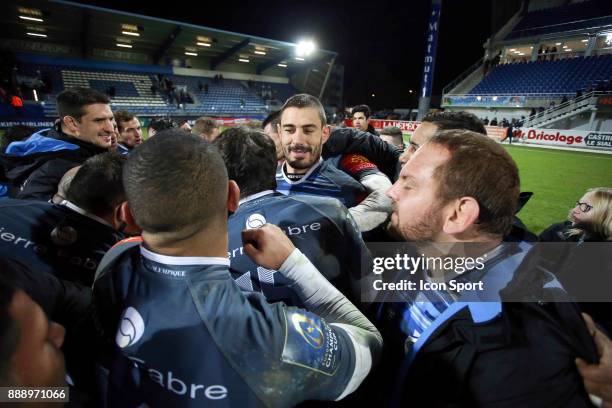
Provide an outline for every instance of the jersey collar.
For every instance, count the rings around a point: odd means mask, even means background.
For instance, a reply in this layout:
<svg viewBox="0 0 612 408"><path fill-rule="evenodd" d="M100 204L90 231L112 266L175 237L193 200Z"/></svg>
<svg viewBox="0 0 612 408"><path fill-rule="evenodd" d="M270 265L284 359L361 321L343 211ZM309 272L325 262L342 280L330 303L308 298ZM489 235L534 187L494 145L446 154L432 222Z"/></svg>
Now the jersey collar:
<svg viewBox="0 0 612 408"><path fill-rule="evenodd" d="M180 266L191 265L220 265L230 267L230 261L228 258L216 257L184 257L170 256L158 254L147 249L142 244L140 247L141 255L145 258L151 261L166 265L176 265Z"/></svg>
<svg viewBox="0 0 612 408"><path fill-rule="evenodd" d="M274 193L274 190L267 190L251 195L250 195L244 198L239 201L239 205L243 205L242 204L262 197Z"/></svg>
<svg viewBox="0 0 612 408"><path fill-rule="evenodd" d="M311 167L304 175L301 179L297 181L293 181L288 178L285 171L284 164L284 162L281 166L281 173L283 177L284 180L289 184L293 185L297 185L302 183L306 181L310 175L322 165L323 161L322 157L320 157L319 162Z"/></svg>
<svg viewBox="0 0 612 408"><path fill-rule="evenodd" d="M114 227L109 223L105 220L88 212L67 200L63 200L60 204L72 210L73 211L91 219L107 226L114 229Z"/></svg>

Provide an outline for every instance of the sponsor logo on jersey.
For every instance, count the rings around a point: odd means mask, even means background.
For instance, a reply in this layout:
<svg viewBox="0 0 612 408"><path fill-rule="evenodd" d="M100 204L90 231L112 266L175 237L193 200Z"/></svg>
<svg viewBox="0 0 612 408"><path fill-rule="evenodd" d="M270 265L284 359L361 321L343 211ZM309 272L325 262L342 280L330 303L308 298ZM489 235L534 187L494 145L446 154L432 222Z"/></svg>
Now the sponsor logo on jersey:
<svg viewBox="0 0 612 408"><path fill-rule="evenodd" d="M144 320L138 311L132 307L128 307L123 313L120 320L120 325L116 335L116 343L121 348L125 348L133 345L138 342L144 333L145 327Z"/></svg>
<svg viewBox="0 0 612 408"><path fill-rule="evenodd" d="M267 222L265 218L262 214L256 213L254 213L249 216L246 221L246 229L257 229L263 227Z"/></svg>

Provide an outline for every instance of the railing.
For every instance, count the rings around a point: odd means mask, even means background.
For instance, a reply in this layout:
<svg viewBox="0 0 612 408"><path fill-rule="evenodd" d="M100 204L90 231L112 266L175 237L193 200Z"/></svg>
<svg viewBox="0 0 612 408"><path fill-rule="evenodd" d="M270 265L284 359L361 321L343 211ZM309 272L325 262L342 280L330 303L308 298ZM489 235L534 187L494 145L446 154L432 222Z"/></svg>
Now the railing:
<svg viewBox="0 0 612 408"><path fill-rule="evenodd" d="M575 111L587 106L596 105L598 96L607 95L612 95L612 92L607 92L593 91L576 98L571 99L557 106L551 107L543 111L530 116L527 119L525 123L525 127L531 127L562 116L570 112Z"/></svg>
<svg viewBox="0 0 612 408"><path fill-rule="evenodd" d="M574 95L573 91L572 93L510 93L488 94L443 94L443 105L448 106L453 105L452 103L448 104L444 100L456 98L474 99L473 103L458 104L454 106L486 106L488 105L500 107L523 107L526 101L533 100L539 100L558 99L564 96L568 97ZM503 103L501 102L508 99L512 97L513 101L508 103Z"/></svg>
<svg viewBox="0 0 612 408"><path fill-rule="evenodd" d="M463 72L450 83L446 86L443 89L443 95L454 87L470 75L479 67L483 64L484 57L482 57Z"/></svg>

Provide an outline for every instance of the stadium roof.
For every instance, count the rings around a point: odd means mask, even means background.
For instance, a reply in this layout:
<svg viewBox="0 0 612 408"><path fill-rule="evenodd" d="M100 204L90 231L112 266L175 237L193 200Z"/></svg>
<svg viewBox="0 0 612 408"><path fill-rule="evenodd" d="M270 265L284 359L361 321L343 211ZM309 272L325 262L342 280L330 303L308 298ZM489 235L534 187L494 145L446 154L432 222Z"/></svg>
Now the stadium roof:
<svg viewBox="0 0 612 408"><path fill-rule="evenodd" d="M221 62L238 62L239 57L256 64L259 73L280 63L285 63L290 66L307 65L308 61L295 59L296 44L180 22L130 13L60 0L43 1L39 0L25 0L17 2L4 2L0 5L2 38L23 40L36 38L58 44L69 45L82 50L85 57L87 50L93 47L122 50L131 47L131 51L150 55L154 63L158 63L164 57L206 57L210 59L210 68L215 69ZM309 57L309 61L330 59L337 54L335 52L319 49Z"/></svg>

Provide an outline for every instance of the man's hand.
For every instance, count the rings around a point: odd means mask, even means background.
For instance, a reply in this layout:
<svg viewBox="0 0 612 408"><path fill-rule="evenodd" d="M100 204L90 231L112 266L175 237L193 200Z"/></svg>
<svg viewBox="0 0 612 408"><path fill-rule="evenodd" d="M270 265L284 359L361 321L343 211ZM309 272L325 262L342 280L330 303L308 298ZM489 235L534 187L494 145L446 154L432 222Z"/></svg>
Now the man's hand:
<svg viewBox="0 0 612 408"><path fill-rule="evenodd" d="M257 229L242 230L243 247L248 256L256 263L268 269L278 270L284 262L295 249L293 244L280 228L271 224L266 224L262 227Z"/></svg>
<svg viewBox="0 0 612 408"><path fill-rule="evenodd" d="M595 395L603 400L602 408L612 408L612 341L603 333L597 329L593 321L589 315L583 313L583 317L589 330L592 335L600 357L600 361L596 364L588 364L580 358L576 359L576 363L579 371L583 379L585 387L588 393Z"/></svg>

